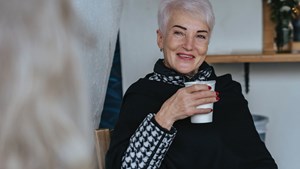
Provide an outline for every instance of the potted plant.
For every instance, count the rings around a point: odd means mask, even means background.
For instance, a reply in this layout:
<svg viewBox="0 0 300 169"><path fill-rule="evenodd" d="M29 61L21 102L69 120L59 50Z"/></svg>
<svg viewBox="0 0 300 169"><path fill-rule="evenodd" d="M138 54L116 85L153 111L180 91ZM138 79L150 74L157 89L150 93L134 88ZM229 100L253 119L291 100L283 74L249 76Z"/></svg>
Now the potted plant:
<svg viewBox="0 0 300 169"><path fill-rule="evenodd" d="M292 21L294 17L299 15L299 7L298 9L299 0L271 0L269 1L271 8L271 19L275 24L276 36L274 40L275 40L278 52L286 52L290 51L284 47L289 44L292 40L293 35L292 31L293 31Z"/></svg>

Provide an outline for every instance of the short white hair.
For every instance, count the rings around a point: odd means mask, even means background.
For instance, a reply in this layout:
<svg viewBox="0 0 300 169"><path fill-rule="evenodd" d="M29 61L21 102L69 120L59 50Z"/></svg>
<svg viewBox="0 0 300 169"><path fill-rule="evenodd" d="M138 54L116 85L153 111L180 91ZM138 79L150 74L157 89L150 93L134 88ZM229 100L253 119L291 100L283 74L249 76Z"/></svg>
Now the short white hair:
<svg viewBox="0 0 300 169"><path fill-rule="evenodd" d="M215 18L212 6L209 0L160 0L160 2L158 12L158 23L159 29L164 35L166 32L166 28L171 15L173 11L180 10L199 17L204 18L204 23L205 21L208 26L211 32L212 32L215 22Z"/></svg>
<svg viewBox="0 0 300 169"><path fill-rule="evenodd" d="M2 0L0 4L0 115L0 168L7 169L21 168L26 169L78 169L87 168L92 164L93 140L93 132L90 122L87 94L80 62L76 49L78 39L74 14L72 9L71 0Z"/></svg>

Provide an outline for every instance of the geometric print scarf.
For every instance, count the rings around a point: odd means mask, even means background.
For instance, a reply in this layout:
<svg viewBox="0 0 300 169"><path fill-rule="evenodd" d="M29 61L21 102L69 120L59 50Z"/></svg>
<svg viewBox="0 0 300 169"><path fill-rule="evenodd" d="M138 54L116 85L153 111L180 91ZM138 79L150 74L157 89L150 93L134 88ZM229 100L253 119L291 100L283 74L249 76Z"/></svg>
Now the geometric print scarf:
<svg viewBox="0 0 300 169"><path fill-rule="evenodd" d="M213 71L212 67L207 64L204 61L203 63L200 67L198 71L193 77L189 78L186 76L180 74L171 69L166 67L163 62L163 59L159 59L156 63L154 68L154 72L148 77L149 80L160 81L165 83L170 84L181 86L185 86L184 83L186 82L198 80L201 81L206 81L211 75Z"/></svg>

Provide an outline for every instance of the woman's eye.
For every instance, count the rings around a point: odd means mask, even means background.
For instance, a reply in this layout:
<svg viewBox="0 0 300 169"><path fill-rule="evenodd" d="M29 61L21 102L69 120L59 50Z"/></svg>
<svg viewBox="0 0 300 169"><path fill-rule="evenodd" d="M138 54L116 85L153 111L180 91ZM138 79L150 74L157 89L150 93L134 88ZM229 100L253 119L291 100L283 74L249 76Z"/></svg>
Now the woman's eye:
<svg viewBox="0 0 300 169"><path fill-rule="evenodd" d="M206 36L202 35L197 35L197 38L202 39L206 39Z"/></svg>
<svg viewBox="0 0 300 169"><path fill-rule="evenodd" d="M174 34L178 36L184 36L184 33L183 32L175 31Z"/></svg>

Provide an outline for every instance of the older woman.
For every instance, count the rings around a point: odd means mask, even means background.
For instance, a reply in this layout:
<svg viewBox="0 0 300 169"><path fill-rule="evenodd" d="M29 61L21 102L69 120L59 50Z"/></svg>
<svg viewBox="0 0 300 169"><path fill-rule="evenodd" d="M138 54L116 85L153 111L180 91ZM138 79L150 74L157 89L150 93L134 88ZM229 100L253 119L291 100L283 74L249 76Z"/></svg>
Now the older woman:
<svg viewBox="0 0 300 169"><path fill-rule="evenodd" d="M191 169L195 168L212 169L232 169L263 168L274 169L278 167L257 133L245 99L242 94L240 84L232 80L230 75L216 76L212 67L205 62L209 41L214 25L214 16L211 5L208 0L162 0L159 7L158 18L159 30L157 30L157 43L165 58L158 60L154 67L154 72L139 80L130 87L124 97L119 120L115 128L106 162L108 169L127 168L146 168ZM207 103L214 103L214 114L212 123L195 124L191 123L189 117L196 114L210 113L213 109L200 109L195 107ZM216 80L216 92L210 90L209 86L201 84L185 87L183 83L196 80Z"/></svg>

